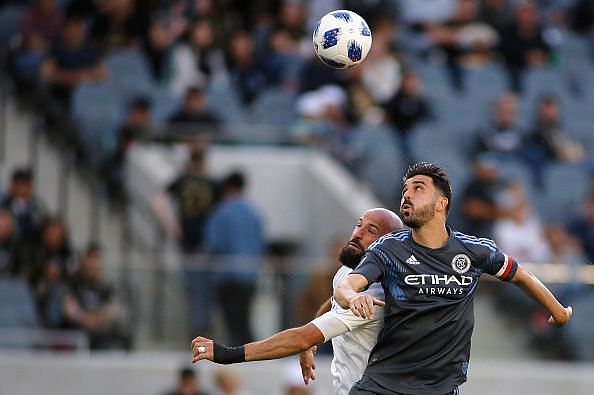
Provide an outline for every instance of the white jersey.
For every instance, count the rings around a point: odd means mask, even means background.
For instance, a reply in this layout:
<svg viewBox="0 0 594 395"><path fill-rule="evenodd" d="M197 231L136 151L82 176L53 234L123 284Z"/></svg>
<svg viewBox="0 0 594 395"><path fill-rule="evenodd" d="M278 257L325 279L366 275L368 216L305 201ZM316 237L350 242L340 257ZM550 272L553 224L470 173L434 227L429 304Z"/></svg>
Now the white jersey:
<svg viewBox="0 0 594 395"><path fill-rule="evenodd" d="M384 307L375 306L374 314L371 320L358 317L349 309L342 309L332 298L332 306L330 311L311 321L323 333L325 341L332 339L334 356L331 366L335 395L347 395L353 384L361 378L367 365L370 352L376 343L379 332L383 326ZM384 292L380 283L373 283L365 292L377 299L384 300ZM335 275L333 281L333 290L353 270L343 265Z"/></svg>

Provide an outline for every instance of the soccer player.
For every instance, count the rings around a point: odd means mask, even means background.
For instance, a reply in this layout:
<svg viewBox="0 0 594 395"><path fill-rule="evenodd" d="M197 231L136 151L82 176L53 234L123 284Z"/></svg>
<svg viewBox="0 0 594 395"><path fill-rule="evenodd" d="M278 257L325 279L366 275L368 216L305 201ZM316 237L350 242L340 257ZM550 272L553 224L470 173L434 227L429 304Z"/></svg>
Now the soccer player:
<svg viewBox="0 0 594 395"><path fill-rule="evenodd" d="M204 337L197 337L192 342L193 362L206 359L223 364L280 358L304 352L316 345L332 339L334 354L331 369L336 395L346 395L353 384L361 377L367 363L370 352L375 343L383 322L383 308L376 306L374 319L370 320L358 317L349 310L340 308L334 301L330 310L302 327L289 329L263 340L236 347L228 347ZM334 287L356 267L368 247L381 236L403 228L400 218L392 211L381 208L376 208L367 211L359 218L349 241L340 254L339 260L343 265L337 272L333 280ZM315 378L313 361L302 361L302 370L305 382ZM377 284L371 287L365 292L377 300L383 300L383 289Z"/></svg>
<svg viewBox="0 0 594 395"><path fill-rule="evenodd" d="M488 273L503 281L509 281L520 287L551 314L550 324L560 326L567 324L572 314L571 307L564 308L537 278L519 265L513 258L501 252L491 240L469 236L452 230L446 226L446 219L451 200L451 187L446 173L437 164L419 163L409 168L404 178L400 210L403 223L412 229L391 233L384 236L371 246L358 267L339 284L334 293L335 300L342 308L350 308L355 315L365 318L373 317L375 304L384 304L367 293L359 292L380 281L386 293L384 326L370 355L369 362L363 376L350 391L350 395L371 394L400 394L431 395L457 394L459 385L466 381L470 352L470 343L474 324L473 301L479 278L482 273Z"/></svg>

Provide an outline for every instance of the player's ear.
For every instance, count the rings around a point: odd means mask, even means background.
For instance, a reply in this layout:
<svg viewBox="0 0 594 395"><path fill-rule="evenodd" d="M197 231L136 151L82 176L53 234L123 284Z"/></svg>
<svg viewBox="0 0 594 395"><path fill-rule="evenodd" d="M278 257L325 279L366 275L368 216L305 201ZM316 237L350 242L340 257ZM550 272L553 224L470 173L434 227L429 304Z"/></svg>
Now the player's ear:
<svg viewBox="0 0 594 395"><path fill-rule="evenodd" d="M438 212L446 211L446 208L449 202L448 198L444 196L440 196L437 203L436 208Z"/></svg>

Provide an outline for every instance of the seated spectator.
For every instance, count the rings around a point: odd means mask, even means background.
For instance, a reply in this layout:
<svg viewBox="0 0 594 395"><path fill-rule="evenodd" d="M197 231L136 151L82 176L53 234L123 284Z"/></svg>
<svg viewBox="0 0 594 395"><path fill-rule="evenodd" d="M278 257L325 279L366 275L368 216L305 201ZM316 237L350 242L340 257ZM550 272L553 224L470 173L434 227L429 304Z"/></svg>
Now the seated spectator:
<svg viewBox="0 0 594 395"><path fill-rule="evenodd" d="M173 138L195 137L200 134L213 135L217 133L220 122L217 116L208 109L206 98L202 90L196 87L190 87L187 91L181 108L169 118L168 135Z"/></svg>
<svg viewBox="0 0 594 395"><path fill-rule="evenodd" d="M506 218L497 220L494 225L494 240L500 248L514 258L519 262L538 263L549 263L551 259L551 254L549 246L544 236L544 229L540 220L533 211L523 186L519 183L511 183L506 188L501 198L501 204L509 213Z"/></svg>
<svg viewBox="0 0 594 395"><path fill-rule="evenodd" d="M363 85L372 96L376 104L384 104L393 97L399 89L401 84L402 74L401 65L394 47L395 29L393 19L384 17L377 20L370 29L373 31L373 49L361 65L361 78Z"/></svg>
<svg viewBox="0 0 594 395"><path fill-rule="evenodd" d="M472 167L473 172L471 177L461 194L461 205L462 227L463 231L469 234L492 239L493 237L493 228L496 221L504 218L504 211L498 203L498 198L504 185L499 175L497 168L497 161L486 154L478 156L473 162Z"/></svg>
<svg viewBox="0 0 594 395"><path fill-rule="evenodd" d="M27 257L30 265L29 271L32 284L35 284L44 274L44 265L51 261L53 265L57 265L60 273L61 280L65 281L71 278L77 269L77 262L70 244L66 225L61 217L47 217L43 222L40 229L40 244L33 249Z"/></svg>
<svg viewBox="0 0 594 395"><path fill-rule="evenodd" d="M164 83L168 76L171 53L173 45L177 37L167 24L165 20L157 17L152 20L148 27L147 34L143 37L142 44L143 53L146 55L153 80L159 83Z"/></svg>
<svg viewBox="0 0 594 395"><path fill-rule="evenodd" d="M515 159L519 157L519 150L521 149L524 136L523 131L519 128L517 119L518 113L518 98L514 94L508 93L503 93L497 98L492 107L492 116L488 125L477 132L477 144L476 153L487 152L495 154L503 159Z"/></svg>
<svg viewBox="0 0 594 395"><path fill-rule="evenodd" d="M558 101L552 96L544 96L539 100L537 109L535 122L532 131L526 137L522 151L528 162L533 174L535 184L540 187L543 187L544 179L544 173L548 164L552 162L576 162L580 160L584 157L584 149L571 139L561 122L560 107Z"/></svg>
<svg viewBox="0 0 594 395"><path fill-rule="evenodd" d="M14 276L20 273L17 260L18 258L18 247L16 238L14 234L12 214L7 210L3 208L0 208L0 277Z"/></svg>
<svg viewBox="0 0 594 395"><path fill-rule="evenodd" d="M198 375L196 371L191 367L185 367L179 370L178 379L177 385L175 389L166 393L166 395L207 395L207 393L201 390L201 383Z"/></svg>
<svg viewBox="0 0 594 395"><path fill-rule="evenodd" d="M79 268L72 280L69 291L64 300L64 310L65 318L69 326L82 329L88 332L90 339L90 349L103 349L118 346L126 349L130 349L130 338L124 327L124 310L122 305L116 301L112 287L103 279L102 268L102 254L97 246L91 245L86 250L82 256Z"/></svg>
<svg viewBox="0 0 594 395"><path fill-rule="evenodd" d="M169 84L171 90L177 97L181 97L190 87L198 87L202 89L207 89L210 81L214 79L221 80L225 80L227 77L224 54L217 45L214 28L211 22L207 20L199 20L190 27L187 40L174 47L171 57L171 76Z"/></svg>
<svg viewBox="0 0 594 395"><path fill-rule="evenodd" d="M36 301L37 309L42 324L45 328L54 329L62 329L66 326L64 304L68 293L66 282L63 277L59 261L50 258L40 263L38 270L39 272L36 280L31 287Z"/></svg>
<svg viewBox="0 0 594 395"><path fill-rule="evenodd" d="M427 24L427 37L433 44L443 49L446 55L446 62L453 89L464 90L463 71L462 64L474 66L480 66L492 60L494 54L493 50L498 42L498 35L496 31L485 23L478 21L479 7L479 0L459 0L455 12L451 18L443 24Z"/></svg>
<svg viewBox="0 0 594 395"><path fill-rule="evenodd" d="M594 193L592 193L585 204L585 211L583 215L572 220L568 227L569 232L578 239L585 251L587 258L587 263L594 264Z"/></svg>
<svg viewBox="0 0 594 395"><path fill-rule="evenodd" d="M40 225L45 213L45 209L40 200L34 195L33 184L34 178L32 170L27 167L21 167L15 169L12 174L8 190L0 202L0 207L4 208L11 212L14 221L15 235L19 242L28 243L32 242L37 239Z"/></svg>
<svg viewBox="0 0 594 395"><path fill-rule="evenodd" d="M55 0L35 0L28 8L22 18L20 29L21 41L12 63L12 67L18 93L29 98L37 87L38 75L44 58L52 43L57 37L60 31L63 20L63 15L62 11Z"/></svg>
<svg viewBox="0 0 594 395"><path fill-rule="evenodd" d="M510 89L516 92L520 92L522 88L522 75L525 70L529 68L546 66L551 50L551 49L544 36L537 8L533 1L522 1L517 7L515 13L515 17L512 23L503 30L500 45L500 50L504 58L509 76L510 85Z"/></svg>
<svg viewBox="0 0 594 395"><path fill-rule="evenodd" d="M573 29L579 33L584 35L588 38L590 55L594 63L594 4L589 0L580 0L575 6L572 13Z"/></svg>
<svg viewBox="0 0 594 395"><path fill-rule="evenodd" d="M146 5L141 6L134 0L106 0L98 3L91 29L91 36L94 42L102 52L106 53L114 49L121 49L140 44L140 39L145 33L149 24L148 17L148 13L151 9Z"/></svg>
<svg viewBox="0 0 594 395"><path fill-rule="evenodd" d="M389 115L391 123L394 129L399 135L401 139L405 160L409 163L415 162L410 146L410 133L417 125L431 116L431 110L429 104L422 91L422 86L419 77L413 72L409 71L404 74L401 86L397 93L385 103L384 107Z"/></svg>
<svg viewBox="0 0 594 395"><path fill-rule="evenodd" d="M85 21L77 16L71 16L66 19L60 36L54 43L41 68L41 79L49 85L49 92L54 103L45 110L49 112L50 121L63 117L70 109L71 96L74 89L83 82L96 81L104 78L106 74L106 68L103 63L100 54L87 38Z"/></svg>
<svg viewBox="0 0 594 395"><path fill-rule="evenodd" d="M254 40L248 32L242 31L236 31L233 35L230 40L227 66L230 74L232 84L237 91L240 98L244 105L249 107L259 95L269 84L269 78L260 60L255 56L254 47Z"/></svg>

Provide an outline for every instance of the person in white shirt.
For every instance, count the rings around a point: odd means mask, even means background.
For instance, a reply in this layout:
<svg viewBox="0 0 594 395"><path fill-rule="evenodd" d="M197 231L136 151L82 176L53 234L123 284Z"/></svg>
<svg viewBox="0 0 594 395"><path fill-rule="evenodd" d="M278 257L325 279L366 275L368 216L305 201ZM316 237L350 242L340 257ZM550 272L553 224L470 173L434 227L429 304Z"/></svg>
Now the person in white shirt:
<svg viewBox="0 0 594 395"><path fill-rule="evenodd" d="M262 340L235 347L228 347L210 339L199 336L192 341L193 363L204 359L224 364L283 358L292 355L302 353L301 358L302 373L306 385L310 379L315 379L313 356L315 346L332 339L334 354L331 369L334 387L336 395L347 394L353 383L360 379L366 366L371 349L375 345L378 334L383 324L383 308L379 306L372 320L357 317L348 309L343 309L330 299L320 310L326 312L302 327L289 329ZM361 258L371 244L381 236L390 232L404 228L400 219L393 211L381 208L376 208L367 211L359 218L349 241L340 254L339 260L343 265L334 276L333 283L334 287L357 266ZM375 298L383 300L384 296L382 286L374 285L366 291ZM329 312L327 305L331 305Z"/></svg>

